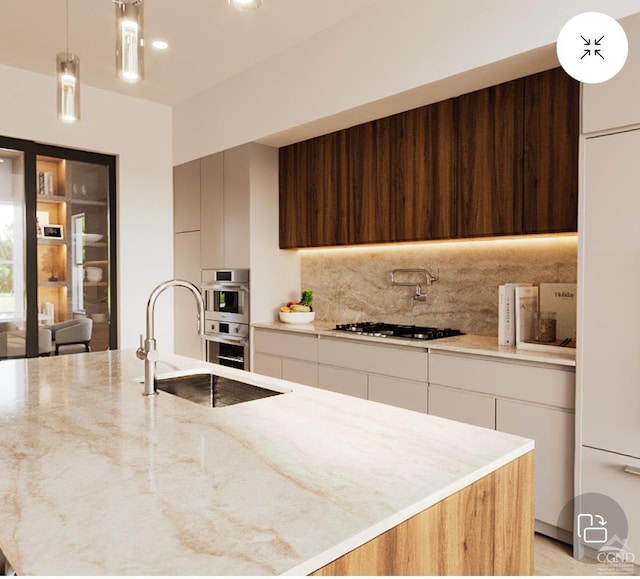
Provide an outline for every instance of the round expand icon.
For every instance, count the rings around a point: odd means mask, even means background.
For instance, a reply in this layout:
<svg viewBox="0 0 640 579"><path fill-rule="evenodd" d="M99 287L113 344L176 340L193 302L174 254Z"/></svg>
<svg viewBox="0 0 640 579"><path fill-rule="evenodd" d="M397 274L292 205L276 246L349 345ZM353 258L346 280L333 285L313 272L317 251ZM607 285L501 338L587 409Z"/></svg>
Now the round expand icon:
<svg viewBox="0 0 640 579"><path fill-rule="evenodd" d="M580 82L593 84L607 81L616 75L622 68L626 61L628 53L628 41L624 29L616 20L605 14L597 12L584 12L570 19L563 27L559 34L556 45L557 55L564 70L572 77Z"/></svg>
<svg viewBox="0 0 640 579"><path fill-rule="evenodd" d="M627 544L629 526L626 514L620 505L611 497L598 493L586 493L576 497L565 505L558 519L558 528L565 529L573 527L573 546L579 546L580 558L585 555L603 565L610 571L614 570L625 571L632 570L637 555L631 551Z"/></svg>

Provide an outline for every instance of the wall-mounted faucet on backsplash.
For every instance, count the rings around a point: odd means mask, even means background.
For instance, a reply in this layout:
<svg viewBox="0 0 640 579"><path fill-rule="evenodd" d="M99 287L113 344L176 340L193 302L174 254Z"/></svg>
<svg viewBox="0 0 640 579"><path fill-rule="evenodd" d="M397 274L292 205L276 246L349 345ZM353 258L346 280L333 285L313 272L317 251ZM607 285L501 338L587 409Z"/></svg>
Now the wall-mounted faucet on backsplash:
<svg viewBox="0 0 640 579"><path fill-rule="evenodd" d="M410 281L400 281L396 280L396 275L409 274L416 274L416 275L424 278L424 282L426 285L430 285L439 279L439 269L434 277L427 269L394 269L391 273L391 282L393 286L402 286L415 288L415 292L411 299L421 301L426 301L426 296L423 292L421 284L422 280L420 282Z"/></svg>

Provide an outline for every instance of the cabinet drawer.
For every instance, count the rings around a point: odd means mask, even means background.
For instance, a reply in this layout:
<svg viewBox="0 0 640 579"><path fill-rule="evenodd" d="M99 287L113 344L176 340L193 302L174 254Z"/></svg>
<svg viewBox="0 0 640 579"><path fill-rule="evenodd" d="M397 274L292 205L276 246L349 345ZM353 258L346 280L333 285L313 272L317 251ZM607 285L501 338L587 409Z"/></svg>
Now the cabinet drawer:
<svg viewBox="0 0 640 579"><path fill-rule="evenodd" d="M320 388L365 399L368 397L367 376L365 373L320 365L319 368L318 384Z"/></svg>
<svg viewBox="0 0 640 579"><path fill-rule="evenodd" d="M253 371L256 373L276 378L282 378L282 359L277 356L273 356L255 352L253 362Z"/></svg>
<svg viewBox="0 0 640 579"><path fill-rule="evenodd" d="M627 548L636 555L636 565L640 556L640 502L638 498L640 494L640 475L625 472L625 467L640 473L640 459L634 459L613 453L582 446L582 464L581 495L588 493L600 493L609 497L618 503L626 516L628 524ZM606 520L607 514L602 513Z"/></svg>
<svg viewBox="0 0 640 579"><path fill-rule="evenodd" d="M431 351L429 355L429 384L449 386L484 394L542 404L573 410L575 405L575 372L573 368L559 368L524 363L455 355Z"/></svg>
<svg viewBox="0 0 640 579"><path fill-rule="evenodd" d="M402 380L376 375L369 376L368 393L369 400L383 403L407 409L426 413L427 409L427 384Z"/></svg>
<svg viewBox="0 0 640 579"><path fill-rule="evenodd" d="M348 340L326 339L321 337L319 341L319 363L363 371L374 374L379 374L426 382L428 359L426 350L414 350L413 348L366 344Z"/></svg>
<svg viewBox="0 0 640 579"><path fill-rule="evenodd" d="M282 361L282 378L293 382L316 387L318 386L318 365L315 363L283 358Z"/></svg>
<svg viewBox="0 0 640 579"><path fill-rule="evenodd" d="M253 342L254 352L258 352L262 353L314 362L318 362L318 338L314 335L310 336L279 331L273 331L254 329Z"/></svg>
<svg viewBox="0 0 640 579"><path fill-rule="evenodd" d="M428 392L428 413L437 416L495 430L495 401L493 397L485 396L452 389L429 385Z"/></svg>

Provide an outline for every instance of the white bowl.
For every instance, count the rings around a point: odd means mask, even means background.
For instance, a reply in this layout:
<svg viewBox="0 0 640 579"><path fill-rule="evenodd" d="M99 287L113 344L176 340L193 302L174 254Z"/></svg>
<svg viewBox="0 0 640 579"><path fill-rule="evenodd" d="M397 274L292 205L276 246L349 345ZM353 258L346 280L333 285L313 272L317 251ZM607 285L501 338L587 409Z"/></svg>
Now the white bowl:
<svg viewBox="0 0 640 579"><path fill-rule="evenodd" d="M309 312L279 312L279 316L281 321L287 323L300 324L309 323L313 321L315 317L315 311Z"/></svg>
<svg viewBox="0 0 640 579"><path fill-rule="evenodd" d="M100 282L103 277L103 272L102 268L96 267L86 267L86 277L87 281L92 282Z"/></svg>
<svg viewBox="0 0 640 579"><path fill-rule="evenodd" d="M104 236L105 235L100 234L84 233L83 236L85 241L91 243L100 241Z"/></svg>

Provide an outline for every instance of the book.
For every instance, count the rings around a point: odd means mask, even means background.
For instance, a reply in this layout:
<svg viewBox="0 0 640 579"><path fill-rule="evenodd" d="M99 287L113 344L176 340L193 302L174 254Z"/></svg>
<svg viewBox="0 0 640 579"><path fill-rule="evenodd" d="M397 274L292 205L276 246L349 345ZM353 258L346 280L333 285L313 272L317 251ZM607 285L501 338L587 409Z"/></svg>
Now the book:
<svg viewBox="0 0 640 579"><path fill-rule="evenodd" d="M515 288L521 286L531 286L534 284L522 282L523 283L508 283L499 286L498 328L498 345L516 346L516 320L515 297Z"/></svg>
<svg viewBox="0 0 640 579"><path fill-rule="evenodd" d="M570 338L575 342L576 338L577 284L573 283L541 283L539 298L541 311L547 311L556 312L556 334L559 340L564 340Z"/></svg>

